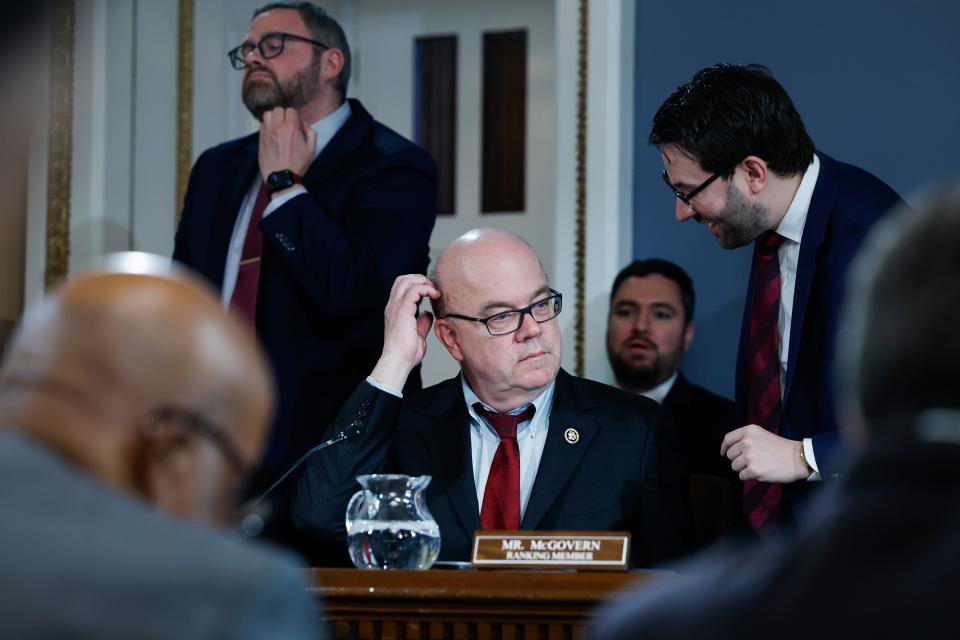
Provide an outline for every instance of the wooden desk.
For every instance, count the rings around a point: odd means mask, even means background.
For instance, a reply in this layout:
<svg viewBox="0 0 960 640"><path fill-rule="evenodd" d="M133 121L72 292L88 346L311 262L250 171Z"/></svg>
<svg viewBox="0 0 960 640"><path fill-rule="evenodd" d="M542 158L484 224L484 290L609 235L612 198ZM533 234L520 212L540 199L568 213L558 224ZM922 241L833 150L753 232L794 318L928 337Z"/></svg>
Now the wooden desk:
<svg viewBox="0 0 960 640"><path fill-rule="evenodd" d="M350 569L311 569L311 576L316 592L323 598L325 621L330 622L334 639L395 640L483 640L488 638L561 640L582 637L584 626L595 607L617 589L653 580L670 579L662 574L638 572L622 573L577 573L571 572L442 570L423 571L365 571Z"/></svg>

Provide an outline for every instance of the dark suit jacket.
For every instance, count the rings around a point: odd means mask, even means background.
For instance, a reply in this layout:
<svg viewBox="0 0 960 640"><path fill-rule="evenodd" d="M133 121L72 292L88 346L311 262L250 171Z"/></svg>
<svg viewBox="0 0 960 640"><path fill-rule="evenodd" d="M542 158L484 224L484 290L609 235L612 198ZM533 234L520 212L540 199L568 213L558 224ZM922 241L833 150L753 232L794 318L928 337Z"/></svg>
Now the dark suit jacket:
<svg viewBox="0 0 960 640"><path fill-rule="evenodd" d="M691 383L680 373L662 405L671 412L684 468L690 479L689 492L698 545L704 545L714 541L723 533L733 530L743 530L746 526L742 511L742 484L737 473L733 471L727 458L719 454L724 435L737 427L734 403L728 399L715 394L704 388Z"/></svg>
<svg viewBox="0 0 960 640"><path fill-rule="evenodd" d="M274 427L268 446L260 486L277 476L292 460L316 442L354 388L373 367L383 346L383 310L394 279L404 273L425 273L428 263L428 244L436 213L436 167L428 153L375 121L359 102L350 100L351 116L311 165L303 179L308 194L295 197L265 218L260 225L264 240L257 308L257 332L273 365L280 397ZM258 135L254 134L205 151L192 170L173 257L199 272L218 288L222 285L227 251L241 203L257 173ZM418 374L410 388L419 388Z"/></svg>
<svg viewBox="0 0 960 640"><path fill-rule="evenodd" d="M815 500L795 540L768 541L753 550L722 553L681 569L687 577L664 582L661 586L632 593L596 616L600 629L590 637L606 640L641 638L791 639L830 638L950 638L960 624L960 610L955 606L960 577L960 445L922 443L902 436L887 443L873 442L840 482L834 483Z"/></svg>
<svg viewBox="0 0 960 640"><path fill-rule="evenodd" d="M675 452L657 442L659 430L669 429L657 404L596 382L574 377L561 370L557 378L547 439L528 505L522 517L521 528L535 530L631 530L635 564L649 566L673 558L686 550L689 530ZM473 475L468 420L460 379L455 377L402 400L363 384L344 408L333 431L353 423L366 424L365 437L329 449L309 460L299 481L294 502L294 522L319 541L345 542L344 515L348 499L359 487L354 479L357 475L387 470L410 475L431 475L433 479L426 492L428 506L439 525L442 538L440 560L467 560L474 531L482 528ZM579 430L579 442L568 444L563 432L571 426Z"/></svg>
<svg viewBox="0 0 960 640"><path fill-rule="evenodd" d="M836 161L819 151L821 166L804 227L796 276L789 350L779 435L795 440L811 437L817 462L822 476L827 479L837 474L838 424L834 409L834 384L833 367L836 335L846 276L850 264L866 234L876 221L902 200L891 188L874 176L854 166ZM747 373L749 319L754 297L751 284L747 297L742 325L736 379L736 399L739 425L746 424ZM788 486L787 493L795 512L801 506L809 483L799 482Z"/></svg>
<svg viewBox="0 0 960 640"><path fill-rule="evenodd" d="M670 410L678 437L681 455L688 473L719 476L729 479L739 479L731 470L729 461L720 454L721 443L727 433L737 427L734 405L729 399L717 395L702 387L691 383L680 373L662 405Z"/></svg>

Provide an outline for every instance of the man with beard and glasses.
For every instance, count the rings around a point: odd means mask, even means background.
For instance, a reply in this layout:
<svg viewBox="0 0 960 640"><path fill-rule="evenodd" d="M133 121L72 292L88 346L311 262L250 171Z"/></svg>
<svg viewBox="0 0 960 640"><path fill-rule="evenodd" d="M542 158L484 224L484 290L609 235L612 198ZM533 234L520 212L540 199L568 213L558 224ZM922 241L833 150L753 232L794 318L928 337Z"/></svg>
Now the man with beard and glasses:
<svg viewBox="0 0 960 640"><path fill-rule="evenodd" d="M738 477L720 451L724 436L735 427L735 410L732 402L688 381L679 370L683 356L693 341L695 326L693 318L695 296L693 284L688 274L676 264L660 259L634 260L614 279L607 325L607 353L618 387L626 392L643 395L661 404L670 410L686 474L699 543L706 544L727 530L742 525L741 500L742 487Z"/></svg>
<svg viewBox="0 0 960 640"><path fill-rule="evenodd" d="M834 412L832 373L840 298L848 266L870 227L901 199L890 187L864 170L835 160L815 148L789 96L764 66L720 64L699 71L666 99L654 116L649 141L660 150L664 166L663 179L676 198L676 216L680 222L692 219L704 224L724 248L732 249L753 243L754 256L741 332L736 378L736 408L739 427L726 435L720 450L744 482L744 515L755 530L766 531L802 516L803 505L813 481L836 476L839 462L838 422Z"/></svg>
<svg viewBox="0 0 960 640"><path fill-rule="evenodd" d="M278 381L278 409L265 454L250 489L251 496L262 492L299 456L317 442L343 402L376 362L383 343L383 308L396 275L427 271L428 242L436 217L436 166L428 153L372 119L359 101L345 98L351 67L351 52L340 25L322 9L308 2L273 2L255 11L246 40L228 53L233 67L243 72L243 102L261 124L257 133L209 149L198 158L190 177L173 257L200 272L221 291L222 302L248 319L268 353ZM286 543L289 531L275 522L267 535ZM282 486L276 496L274 514L287 513ZM407 388L420 388L419 373L414 371Z"/></svg>

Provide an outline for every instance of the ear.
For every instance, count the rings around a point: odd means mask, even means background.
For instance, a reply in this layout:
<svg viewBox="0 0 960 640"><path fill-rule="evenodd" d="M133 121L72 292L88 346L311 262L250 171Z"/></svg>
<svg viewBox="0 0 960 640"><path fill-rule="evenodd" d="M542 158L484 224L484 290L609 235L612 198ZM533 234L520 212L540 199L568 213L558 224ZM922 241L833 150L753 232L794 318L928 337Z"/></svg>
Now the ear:
<svg viewBox="0 0 960 640"><path fill-rule="evenodd" d="M694 337L695 331L695 322L691 319L687 324L687 325L684 331L684 339L683 348L685 353L688 350L692 343Z"/></svg>
<svg viewBox="0 0 960 640"><path fill-rule="evenodd" d="M741 163L745 173L747 188L751 194L756 195L763 191L769 177L769 169L765 161L757 156L750 155L746 157Z"/></svg>
<svg viewBox="0 0 960 640"><path fill-rule="evenodd" d="M178 516L189 516L193 511L193 500L196 475L196 452L193 439L175 419L151 414L144 418L137 430L133 448L131 477L136 478L136 491L147 501L157 508Z"/></svg>
<svg viewBox="0 0 960 640"><path fill-rule="evenodd" d="M459 344L459 338L456 329L450 321L444 318L436 320L434 327L435 335L448 351L453 358L459 362L463 361L464 357Z"/></svg>
<svg viewBox="0 0 960 640"><path fill-rule="evenodd" d="M327 82L331 81L339 75L343 69L344 65L344 57L342 51L337 48L331 48L322 52L321 57L321 79Z"/></svg>

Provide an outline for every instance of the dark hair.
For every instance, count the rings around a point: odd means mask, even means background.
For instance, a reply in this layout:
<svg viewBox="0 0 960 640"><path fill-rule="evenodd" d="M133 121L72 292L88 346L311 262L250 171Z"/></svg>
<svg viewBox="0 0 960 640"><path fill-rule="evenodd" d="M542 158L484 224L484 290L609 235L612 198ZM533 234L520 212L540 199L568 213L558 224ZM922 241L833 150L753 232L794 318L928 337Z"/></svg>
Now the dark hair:
<svg viewBox="0 0 960 640"><path fill-rule="evenodd" d="M299 1L275 1L267 4L255 10L253 17L274 9L288 9L298 11L306 27L310 30L314 39L331 48L339 49L343 55L343 67L334 85L345 97L351 73L351 53L346 37L340 25L327 11L311 2Z"/></svg>
<svg viewBox="0 0 960 640"><path fill-rule="evenodd" d="M813 160L814 146L790 98L766 67L755 65L718 64L698 71L689 82L677 88L662 104L653 119L648 143L660 147L671 143L696 160L704 171L711 173L719 172L727 179L739 163L750 154L763 159L775 174L786 176L802 173Z"/></svg>
<svg viewBox="0 0 960 640"><path fill-rule="evenodd" d="M905 205L873 228L851 270L838 345L839 378L842 382L841 396L847 404L857 403L869 427L875 431L909 428L911 420L924 410L938 408L960 408L960 235L960 185L923 199L915 212Z"/></svg>
<svg viewBox="0 0 960 640"><path fill-rule="evenodd" d="M654 274L658 274L676 283L680 291L684 314L684 325L688 324L693 318L695 299L693 283L689 275L679 266L671 262L657 258L642 260L635 260L620 271L614 280L610 296L611 304L623 281L631 277L644 277Z"/></svg>

